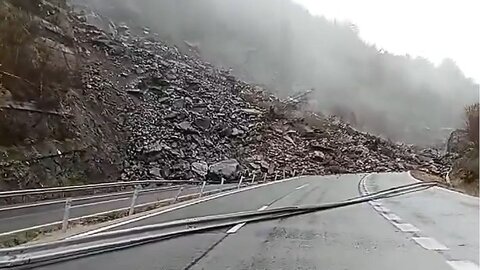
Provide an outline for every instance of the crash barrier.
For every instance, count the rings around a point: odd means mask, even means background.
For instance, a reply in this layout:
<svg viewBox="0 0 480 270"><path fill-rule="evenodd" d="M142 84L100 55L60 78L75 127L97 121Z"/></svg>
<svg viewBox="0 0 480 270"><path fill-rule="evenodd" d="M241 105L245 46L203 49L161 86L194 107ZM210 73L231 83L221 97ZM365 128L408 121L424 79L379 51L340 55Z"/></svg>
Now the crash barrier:
<svg viewBox="0 0 480 270"><path fill-rule="evenodd" d="M343 201L323 204L299 206L285 207L259 211L258 210L192 218L181 220L176 220L163 223L144 226L114 231L109 231L97 234L22 247L0 249L0 268L27 267L37 267L75 258L83 257L140 245L144 244L211 230L216 230L241 223L250 222L258 222L275 219L290 217L315 212L328 210L402 195L427 189L439 185L437 182L423 182L396 187L353 198ZM175 230L155 232L163 229L180 227Z"/></svg>
<svg viewBox="0 0 480 270"><path fill-rule="evenodd" d="M45 201L37 203L21 205L16 205L0 208L0 212L47 205L58 204L64 205L64 213L62 221L58 221L3 233L0 233L0 243L2 237L27 234L32 231L43 231L60 230L64 232L73 224L103 216L110 216L121 217L127 215L131 215L158 207L176 203L182 201L198 198L215 193L239 189L245 186L263 183L278 180L278 174L273 174L263 173L263 175L256 173L250 173L249 175L241 176L236 184L232 185L232 182L227 183L222 177L218 189L206 191L207 181L158 180L107 183L79 186L25 190L24 194L32 194L32 192L62 192L66 189L78 190L78 188L94 188L108 186L130 184L128 185L136 184L134 190L132 191L78 198L70 197L61 200L49 201ZM125 196L131 195L129 208L120 208L79 217L71 217L71 209L73 204L86 200L101 198L106 200L113 197ZM151 193L177 190L176 194L171 198L138 204L137 200L139 195L146 193ZM198 192L191 194L183 194L186 189L192 185L180 185L164 187L144 189L142 185L164 183L200 183ZM2 194L5 195L17 195L22 193L22 191L9 191ZM290 176L292 177L296 176L295 170ZM283 172L284 177L288 176ZM256 183L255 179L260 179Z"/></svg>

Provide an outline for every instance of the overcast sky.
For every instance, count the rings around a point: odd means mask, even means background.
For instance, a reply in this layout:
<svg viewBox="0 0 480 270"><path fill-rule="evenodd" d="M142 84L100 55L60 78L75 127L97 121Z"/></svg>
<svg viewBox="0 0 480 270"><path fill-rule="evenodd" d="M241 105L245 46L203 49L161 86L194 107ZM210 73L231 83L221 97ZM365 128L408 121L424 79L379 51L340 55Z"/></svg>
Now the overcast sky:
<svg viewBox="0 0 480 270"><path fill-rule="evenodd" d="M307 8L312 14L325 16L329 19L347 20L355 24L359 27L361 37L366 41L390 52L402 55L409 54L413 56L422 56L437 64L447 57L452 58L467 76L472 78L480 84L480 0L405 0L401 1L379 0L294 0Z"/></svg>

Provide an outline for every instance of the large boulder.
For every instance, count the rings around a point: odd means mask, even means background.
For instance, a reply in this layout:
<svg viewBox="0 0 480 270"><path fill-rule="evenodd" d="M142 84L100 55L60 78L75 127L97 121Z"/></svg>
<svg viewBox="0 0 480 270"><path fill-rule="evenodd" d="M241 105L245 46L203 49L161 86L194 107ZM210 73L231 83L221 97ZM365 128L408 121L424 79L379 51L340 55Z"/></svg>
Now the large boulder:
<svg viewBox="0 0 480 270"><path fill-rule="evenodd" d="M209 168L209 172L208 173L207 178L216 181L220 181L222 177L228 180L234 179L236 175L240 165L238 161L235 159L229 159L211 165Z"/></svg>
<svg viewBox="0 0 480 270"><path fill-rule="evenodd" d="M191 165L191 170L200 176L204 177L205 176L207 175L208 171L208 165L206 162L202 161L200 162L193 162Z"/></svg>
<svg viewBox="0 0 480 270"><path fill-rule="evenodd" d="M449 152L461 154L465 152L467 149L471 148L472 144L469 139L467 130L458 129L456 130L455 130L451 133L447 143L447 151Z"/></svg>

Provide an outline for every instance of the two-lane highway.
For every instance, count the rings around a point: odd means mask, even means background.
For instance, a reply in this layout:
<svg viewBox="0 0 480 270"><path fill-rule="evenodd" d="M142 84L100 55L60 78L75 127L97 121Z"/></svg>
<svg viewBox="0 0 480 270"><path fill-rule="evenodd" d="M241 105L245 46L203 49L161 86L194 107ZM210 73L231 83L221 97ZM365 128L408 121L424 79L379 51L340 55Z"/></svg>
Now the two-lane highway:
<svg viewBox="0 0 480 270"><path fill-rule="evenodd" d="M440 208L435 212L423 213L436 223L430 228L419 223L414 219L408 221L410 225L415 225L418 230L394 225L396 207L405 199L412 201L399 208L398 217L405 218L403 224L410 218L409 213L414 216L422 212L423 205L429 204L435 209L435 199L429 201L428 193L446 192L438 189L433 189L404 196L342 208L287 218L256 223L239 224L225 229L185 236L117 251L73 260L43 267L38 269L239 269L411 269L433 269L437 270L466 269L478 269L478 242L468 240L464 234L472 231L460 232L451 224L469 222L476 218L477 224L463 224L471 227L478 236L478 198L469 198L468 206L463 202L457 203L458 197L454 193L450 198L447 193L440 195L452 201L452 211L469 216L467 220L459 220L457 215L445 215ZM350 175L319 177L304 177L272 184L191 205L170 212L108 226L102 230L122 229L166 221L199 216L249 210L262 210L276 207L335 202L358 196L365 185L372 192L375 185L387 188L413 181L407 175L383 174L361 182L362 175ZM452 243L458 246L467 246L473 250L461 254L452 247ZM428 242L427 237L439 240L448 249L439 249L434 242ZM409 211L407 205L413 206L416 199L423 204ZM387 206L391 207L392 214L377 210ZM476 208L477 214L471 212L472 207ZM456 231L455 235L446 233Z"/></svg>
<svg viewBox="0 0 480 270"><path fill-rule="evenodd" d="M49 224L61 221L63 217L65 204L65 200L56 200L22 205L4 206L0 208L0 234L24 229L45 224ZM70 218L76 218L85 216L129 207L131 203L133 191L129 191L118 193L79 197L73 198L70 216ZM160 188L153 188L142 190L139 195L136 201L136 205L140 205L146 203L155 202L174 198L179 193L179 187L164 187ZM192 194L199 193L201 186L186 186L181 193L182 196ZM206 185L204 192L220 189L220 185ZM230 189L237 184L224 184L223 189Z"/></svg>

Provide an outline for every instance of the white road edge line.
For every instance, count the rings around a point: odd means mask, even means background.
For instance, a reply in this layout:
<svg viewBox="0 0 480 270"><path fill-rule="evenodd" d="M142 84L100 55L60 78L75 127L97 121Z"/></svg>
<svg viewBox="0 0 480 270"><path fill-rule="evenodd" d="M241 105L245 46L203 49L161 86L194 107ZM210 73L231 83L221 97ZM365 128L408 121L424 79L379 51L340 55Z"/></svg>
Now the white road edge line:
<svg viewBox="0 0 480 270"><path fill-rule="evenodd" d="M236 225L231 228L225 233L230 234L236 233L239 229L245 225L246 225L246 222L242 222L244 223L240 223ZM268 209L268 205L265 205L261 207L256 211L262 211L266 209L267 207Z"/></svg>
<svg viewBox="0 0 480 270"><path fill-rule="evenodd" d="M86 207L95 205L99 205L114 202L127 200L131 200L131 198L127 197L126 198L122 198L110 200L97 202L90 203L77 205L72 206L71 209Z"/></svg>
<svg viewBox="0 0 480 270"><path fill-rule="evenodd" d="M31 230L41 229L45 227L54 226L62 224L62 221L59 221L55 222L44 224L39 225L26 228L0 233L0 237L17 234L18 233L22 233Z"/></svg>
<svg viewBox="0 0 480 270"><path fill-rule="evenodd" d="M193 205L204 202L219 198L233 194L254 189L274 184L282 183L284 182L301 179L303 177L299 177L289 178L276 181L269 182L257 185L234 190L206 197L192 201L156 212L141 216L103 227L82 233L66 238L69 239L73 239L89 235L91 235L108 230L138 221L170 212Z"/></svg>
<svg viewBox="0 0 480 270"><path fill-rule="evenodd" d="M462 261L460 260L456 261L450 260L452 261L447 261L447 263L452 269L457 270L479 270L479 266L474 263L470 261Z"/></svg>
<svg viewBox="0 0 480 270"><path fill-rule="evenodd" d="M441 188L443 187L435 186L437 187L433 187L433 189L437 189L448 193L452 193L470 200L478 200L478 198L474 196L466 194L461 192L446 188ZM408 175L413 181L418 182L424 182L422 181L417 179L411 174L411 170L407 172Z"/></svg>

